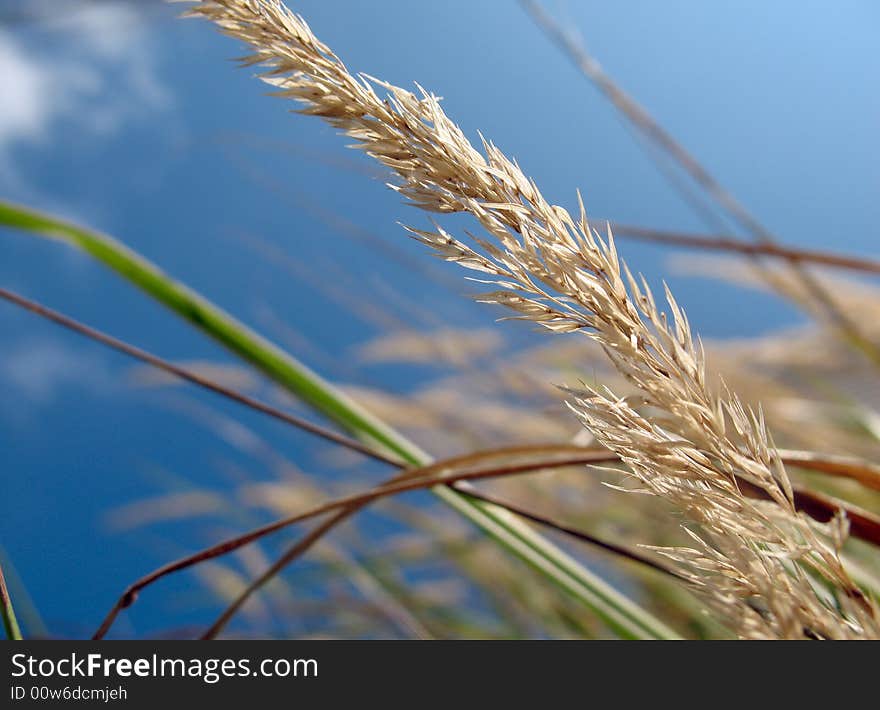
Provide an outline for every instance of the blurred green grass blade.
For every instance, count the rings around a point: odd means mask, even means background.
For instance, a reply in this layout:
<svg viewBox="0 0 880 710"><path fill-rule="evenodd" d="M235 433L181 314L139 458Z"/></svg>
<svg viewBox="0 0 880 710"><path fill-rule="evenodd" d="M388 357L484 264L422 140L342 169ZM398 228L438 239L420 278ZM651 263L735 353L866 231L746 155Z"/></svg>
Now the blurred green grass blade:
<svg viewBox="0 0 880 710"><path fill-rule="evenodd" d="M32 639L49 638L49 631L18 571L4 548L0 544L0 566L6 582L7 595L15 600L15 611L16 617L19 621L19 628L27 629L28 637Z"/></svg>
<svg viewBox="0 0 880 710"><path fill-rule="evenodd" d="M2 565L0 567L0 615L2 619L7 640L22 640L22 635L14 610L3 573Z"/></svg>
<svg viewBox="0 0 880 710"><path fill-rule="evenodd" d="M369 440L414 465L421 465L428 457L308 368L191 289L173 279L152 263L110 237L60 220L33 210L0 201L0 224L69 243L87 253L188 321L328 418L345 427L361 438Z"/></svg>
<svg viewBox="0 0 880 710"><path fill-rule="evenodd" d="M132 283L250 364L315 410L356 436L400 457L403 462L413 466L430 465L431 457L412 442L364 409L350 398L297 360L191 289L171 278L155 265L111 237L22 206L0 200L0 225L63 241L76 246ZM493 538L590 608L620 637L636 639L677 639L674 631L609 585L503 508L472 499L446 486L439 486L432 491Z"/></svg>

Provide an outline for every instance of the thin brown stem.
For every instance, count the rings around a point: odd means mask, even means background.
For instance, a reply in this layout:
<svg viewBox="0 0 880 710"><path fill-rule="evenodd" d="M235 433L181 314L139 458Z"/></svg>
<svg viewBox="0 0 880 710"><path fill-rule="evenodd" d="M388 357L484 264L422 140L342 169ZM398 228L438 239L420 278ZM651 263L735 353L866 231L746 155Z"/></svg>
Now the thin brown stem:
<svg viewBox="0 0 880 710"><path fill-rule="evenodd" d="M344 508L309 532L294 545L290 548L263 573L249 584L247 588L232 602L200 637L201 640L213 640L221 633L228 623L247 601L250 597L288 566L305 553L315 544L333 529L359 511L366 503Z"/></svg>
<svg viewBox="0 0 880 710"><path fill-rule="evenodd" d="M444 484L491 478L575 465L610 463L617 462L617 457L608 451L563 445L537 445L513 447L448 459L426 467L403 472L372 491L332 501L295 516L276 521L166 565L141 578L128 587L108 614L93 638L103 638L121 611L132 605L141 591L164 577L205 561L222 556L290 526L332 512L337 513L289 550L248 588L223 614L211 628L216 634L251 595L281 570L306 551L325 534L366 505L381 498ZM853 521L852 535L880 546L880 518L831 498L795 488L795 503L810 516L825 523L841 510ZM463 466L537 453L545 454L545 458L527 463L465 471L460 470ZM569 536L574 530L548 518L529 512L525 516ZM763 492L740 481L745 492L754 497L762 497ZM574 537L585 541L593 536L578 530ZM619 546L603 541L600 546L609 550ZM816 458L808 461L815 470L821 469Z"/></svg>
<svg viewBox="0 0 880 710"><path fill-rule="evenodd" d="M880 466L856 458L828 455L818 455L811 452L788 450L779 450L780 457L786 465L825 474L834 477L844 478L857 482L865 487L880 491Z"/></svg>
<svg viewBox="0 0 880 710"><path fill-rule="evenodd" d="M376 498L371 498L344 507L331 519L323 523L289 549L239 595L220 615L201 638L207 640L216 638L250 597L338 525L360 510ZM880 517L831 497L794 487L793 491L795 507L819 522L827 523L840 513L844 513L850 522L850 532L852 536L880 547ZM465 495L471 495L470 487L464 488L464 481L526 472L560 466L583 464L583 460L573 461L569 464L562 460L553 465L525 466L522 470L512 467L503 472L499 470L480 472L473 477L460 477L457 490ZM502 502L502 506L529 519L586 542L593 542L593 537L581 531L576 531L551 519L515 506L508 508ZM747 496L758 499L773 500L765 490L738 478L737 482ZM612 454L602 450L595 452L597 457L585 463L613 462L619 460ZM602 542L600 546L608 551L617 553L622 548L614 543ZM629 554L623 555L630 559L637 559ZM400 492L411 489L404 487Z"/></svg>
<svg viewBox="0 0 880 710"><path fill-rule="evenodd" d="M381 486L366 492L333 500L305 512L265 525L196 553L163 566L138 580L128 587L108 614L93 638L100 639L104 637L120 611L131 606L144 588L169 575L205 561L225 555L282 529L332 512L339 511L348 515L378 499L403 493L466 480L477 480L532 472L536 470L607 461L609 456L608 452L582 449L579 456L500 466L468 471L454 471L444 474L451 466L445 461L421 468L408 470L388 480Z"/></svg>
<svg viewBox="0 0 880 710"><path fill-rule="evenodd" d="M315 435L372 458L397 467L402 466L399 462L355 440L272 407L108 335L1 287L0 298L135 359ZM428 467L407 472L391 480L395 482L415 476L431 476L439 472L500 459L540 455L546 456L542 461L467 473L441 482L470 480L580 464L614 462L617 457L604 450L592 450L570 445L547 444L519 446L451 458ZM288 526L344 506L338 501L316 512L274 523L165 566L128 588L96 634L96 638L103 637L120 611L130 605L142 588L167 575L206 560L223 555ZM794 497L798 508L820 521L827 522L841 509L849 516L853 536L880 546L880 519L870 513L819 494L797 489ZM839 457L821 457L808 452L779 451L785 464L851 479L880 491L880 469L861 460ZM334 527L376 498L435 485L436 481L408 482L415 487L384 491L380 488L365 497L355 497L355 503L315 529L315 539L306 538L279 560L281 570L288 562L281 562L289 555L298 556ZM525 517L586 541L588 535L532 513L526 513ZM611 549L614 543L604 543L605 549Z"/></svg>
<svg viewBox="0 0 880 710"><path fill-rule="evenodd" d="M396 466L401 465L399 460L381 453L361 442L271 406L240 392L233 390L188 369L179 366L82 323L72 318L6 289L0 288L0 298L128 356L203 388L311 434L388 464Z"/></svg>
<svg viewBox="0 0 880 710"><path fill-rule="evenodd" d="M695 249L730 252L751 256L778 258L838 269L856 271L862 273L880 275L880 262L869 258L784 246L773 243L753 243L745 242L729 236L700 234L656 229L618 223L610 221L611 230L615 236L650 242ZM598 224L599 220L589 220L594 224Z"/></svg>
<svg viewBox="0 0 880 710"><path fill-rule="evenodd" d="M622 545L604 540L582 530L566 524L554 517L543 515L509 500L481 491L475 490L472 486L465 487L461 484L454 484L455 488L464 494L478 500L500 506L532 522L564 534L572 538L647 567L683 580L682 576L662 563L629 546Z"/></svg>
<svg viewBox="0 0 880 710"><path fill-rule="evenodd" d="M700 162L651 116L649 112L619 86L602 68L598 61L587 52L586 48L549 15L537 0L520 0L523 7L535 23L548 37L597 88L650 142L673 160L733 218L752 238L757 244L773 245L779 240L702 166ZM786 260L793 273L800 281L807 295L820 305L826 316L852 345L876 364L880 366L880 348L862 333L861 327L841 308L832 295L816 276L809 271L799 259L786 256Z"/></svg>
<svg viewBox="0 0 880 710"><path fill-rule="evenodd" d="M618 556L638 563L652 569L685 581L685 579L662 564L631 548L603 540L584 531L572 527L550 517L539 514L510 502L463 485L464 478L454 486L459 492L473 499L500 506L531 521ZM243 592L234 602L230 604L200 638L204 640L214 640L233 617L253 594L301 556L332 530L362 508L365 504L345 508L315 528L289 549Z"/></svg>

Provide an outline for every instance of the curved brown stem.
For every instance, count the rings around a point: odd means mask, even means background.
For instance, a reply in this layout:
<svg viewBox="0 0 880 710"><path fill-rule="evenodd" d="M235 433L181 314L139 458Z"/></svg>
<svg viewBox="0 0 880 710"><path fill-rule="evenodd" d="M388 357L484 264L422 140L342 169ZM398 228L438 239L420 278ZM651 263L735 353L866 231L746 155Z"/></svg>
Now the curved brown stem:
<svg viewBox="0 0 880 710"><path fill-rule="evenodd" d="M774 243L760 243L746 242L727 236L698 234L656 229L612 222L601 225L610 224L614 236L668 245L704 250L730 252L752 257L756 256L781 259L820 266L871 274L880 275L880 261L867 258L816 250L810 250L785 246ZM589 220L597 224L599 220Z"/></svg>
<svg viewBox="0 0 880 710"><path fill-rule="evenodd" d="M586 48L549 15L538 0L520 0L520 3L535 23L547 36L641 134L679 166L737 223L748 233L756 244L774 246L779 240L679 142L651 116L647 110L621 88L603 69L597 60L589 54ZM880 366L880 348L866 336L861 325L844 310L824 284L799 259L781 255L812 301L821 307L827 318L850 343L876 365Z"/></svg>
<svg viewBox="0 0 880 710"><path fill-rule="evenodd" d="M545 444L517 446L454 457L427 467L405 472L370 493L329 503L305 514L272 523L162 567L137 581L126 590L105 618L94 638L101 638L106 634L119 612L132 604L142 589L165 576L199 563L228 553L286 527L334 510L342 509L338 514L317 528L281 558L245 595L251 593L338 524L377 498L444 483L524 473L542 469L590 463L606 463L618 461L614 455L604 450L592 450L570 445ZM293 426L374 459L398 467L400 462L360 442L277 409L97 330L8 290L0 288L0 298L135 359ZM848 514L852 536L880 546L880 519L873 514L824 495L795 488L795 503L798 508L820 522L827 522L840 510ZM880 490L880 467L854 458L820 456L807 452L779 450L780 456L785 464L854 480L870 488ZM536 462L462 473L448 477L430 478L446 471L496 460L540 454L553 457ZM611 551L625 548L598 540L550 519L517 507L516 511L533 520L581 540L591 542ZM761 490L742 482L743 490L756 497L764 497Z"/></svg>
<svg viewBox="0 0 880 710"><path fill-rule="evenodd" d="M475 480L526 473L538 470L581 464L604 462L609 460L608 452L582 449L579 456L489 468L473 471L461 471L443 475L449 464L446 460L429 466L404 472L371 491L334 500L316 507L306 512L270 523L168 564L141 578L127 588L105 618L93 637L96 640L103 638L112 625L120 611L132 605L144 588L169 575L205 561L225 555L277 531L331 512L340 511L336 524L343 521L342 512L347 517L366 505L378 499L411 491L467 480ZM472 456L458 459L476 459Z"/></svg>
<svg viewBox="0 0 880 710"><path fill-rule="evenodd" d="M397 459L386 455L352 438L271 406L242 393L226 387L193 371L174 364L155 355L100 331L61 313L6 289L0 287L0 298L42 317L71 331L95 341L139 361L264 414L314 435L388 464L398 466L401 462Z"/></svg>
<svg viewBox="0 0 880 710"><path fill-rule="evenodd" d="M103 638L120 612L134 603L140 591L168 575L233 551L287 527L332 512L337 514L287 551L230 606L209 630L216 634L250 595L337 525L373 501L389 496L442 484L528 473L538 470L588 464L614 463L619 459L608 451L565 445L538 445L513 447L459 457L402 473L372 491L331 501L301 514L276 521L159 568L133 583L123 594L108 614L93 638ZM850 518L852 536L880 546L880 517L830 497L795 488L795 502L798 508L820 522L826 522L841 510ZM539 453L545 457L537 461L456 472L454 468ZM743 492L755 498L767 498L762 490L739 480ZM572 534L572 530L545 517L538 521L565 534ZM574 536L585 541L589 534L578 530ZM602 541L599 545L610 550L615 544ZM818 470L820 462L813 457L809 462ZM539 518L535 513L529 513L526 517ZM547 458L547 454L554 454L556 458Z"/></svg>

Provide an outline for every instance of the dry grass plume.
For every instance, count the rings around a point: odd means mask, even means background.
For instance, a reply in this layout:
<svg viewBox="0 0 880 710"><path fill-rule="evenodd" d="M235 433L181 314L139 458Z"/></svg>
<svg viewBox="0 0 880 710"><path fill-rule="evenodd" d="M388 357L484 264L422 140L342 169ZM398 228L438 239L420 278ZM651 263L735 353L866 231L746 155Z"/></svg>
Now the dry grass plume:
<svg viewBox="0 0 880 710"><path fill-rule="evenodd" d="M838 556L847 535L847 520L840 518L821 528L795 510L790 481L760 414L743 405L733 392L717 395L709 383L702 347L692 335L685 315L667 289L664 303L658 303L644 279L634 278L619 258L610 231L604 239L589 226L583 205L577 215L549 202L515 162L486 140L478 150L443 110L437 97L419 88L418 94L351 71L307 26L306 22L276 0L203 0L189 10L214 22L222 31L249 44L251 54L245 63L262 67L262 78L277 89L278 95L300 102L302 113L320 117L355 140L357 146L397 174L393 188L418 207L436 214L467 212L479 222L484 234L464 242L440 227L408 230L442 258L479 273L490 289L481 300L506 307L517 318L535 322L556 333L582 332L599 343L616 368L640 394L622 399L608 390L590 389L572 392L570 406L598 441L623 459L640 491L664 498L679 510L694 542L689 548L663 551L730 629L743 638L863 638L880 636L880 622L875 604L858 590ZM752 501L739 491L735 475L764 490L771 502Z"/></svg>

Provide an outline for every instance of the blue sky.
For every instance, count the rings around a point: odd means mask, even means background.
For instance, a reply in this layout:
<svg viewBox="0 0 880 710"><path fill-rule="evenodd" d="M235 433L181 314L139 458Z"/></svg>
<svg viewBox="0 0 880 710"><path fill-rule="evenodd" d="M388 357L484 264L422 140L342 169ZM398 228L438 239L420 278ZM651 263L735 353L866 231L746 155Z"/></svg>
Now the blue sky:
<svg viewBox="0 0 880 710"><path fill-rule="evenodd" d="M418 377L357 364L354 349L383 329L352 305L378 299L400 318L420 317L422 326L491 327L494 314L425 279L424 269L456 276L403 237L397 221L425 222L383 186L370 162L344 148L347 141L319 122L290 114L286 103L265 97L266 87L230 61L242 48L201 22L175 20L175 9L156 2L33 0L0 4L0 195L77 219L115 235L338 380L405 391ZM644 105L786 243L878 256L880 165L876 38L880 8L873 2L548 2L546 7L578 32L609 73ZM194 423L183 403L195 401L242 421L292 456L302 456L307 446L278 428L204 396L155 391L132 382L129 363L10 308L0 305L0 435L7 482L1 505L0 542L55 632L79 635L94 625L122 583L199 540L191 530L114 537L105 522L109 509L188 481L223 488L218 462L240 455ZM572 207L579 187L593 216L648 226L700 230L705 227L658 172L613 110L538 31L514 1L303 0L292 5L351 67L406 86L416 81L445 98L446 109L472 137L480 131L518 160L551 200ZM64 247L5 232L0 235L0 283L169 358L228 361L226 355L100 268ZM670 282L698 332L711 337L748 336L798 322L797 313L774 298L677 272L660 249L624 242L621 250L634 268ZM130 634L157 629L177 587L171 584L131 620ZM530 330L511 328L504 336L518 343L538 342Z"/></svg>

